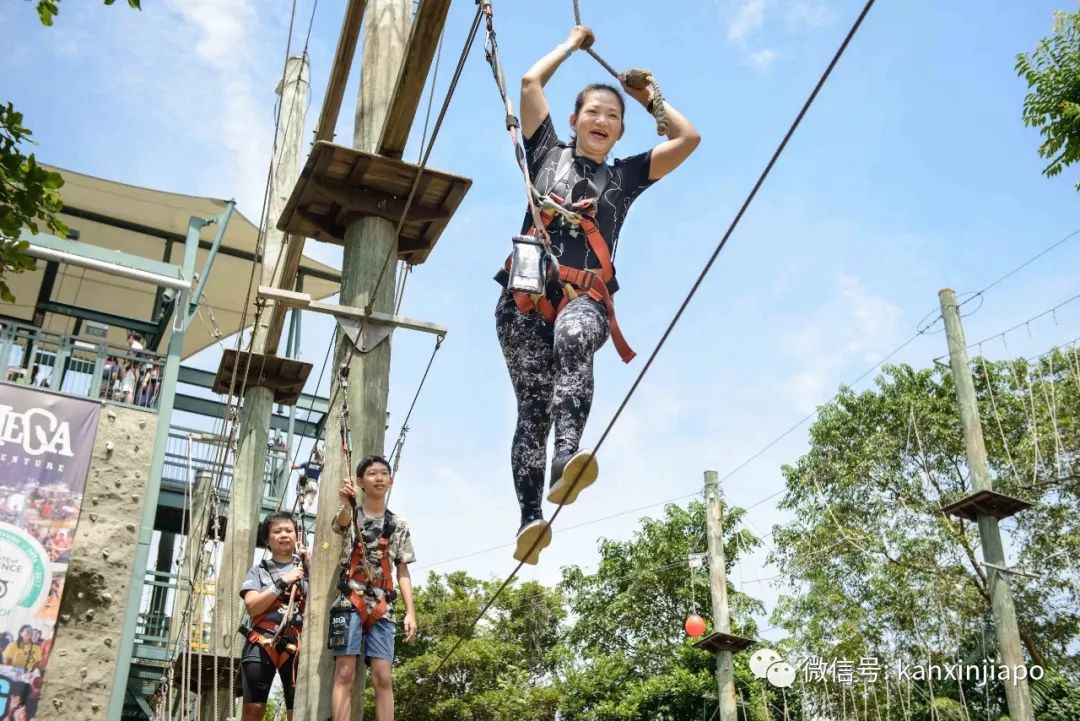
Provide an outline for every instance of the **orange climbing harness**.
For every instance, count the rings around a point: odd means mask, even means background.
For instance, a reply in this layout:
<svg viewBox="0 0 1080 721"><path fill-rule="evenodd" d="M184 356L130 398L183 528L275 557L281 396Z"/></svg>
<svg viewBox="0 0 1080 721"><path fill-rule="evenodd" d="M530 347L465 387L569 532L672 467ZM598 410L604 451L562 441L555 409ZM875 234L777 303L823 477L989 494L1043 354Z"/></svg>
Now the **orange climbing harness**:
<svg viewBox="0 0 1080 721"><path fill-rule="evenodd" d="M390 540L395 529L394 514L387 510L384 516L381 535L378 541L378 547L380 554L380 573L376 574L370 564L362 535L358 533L349 561L348 567L342 575L339 590L346 595L360 616L363 629L367 630L386 614L396 597L391 567L389 550ZM369 613L365 596L376 598L376 605Z"/></svg>
<svg viewBox="0 0 1080 721"><path fill-rule="evenodd" d="M300 583L295 583L291 588L288 595L282 593L278 596L276 606L259 615L252 618L250 629L246 629L246 640L263 648L276 668L280 669L291 657L299 653L303 614L306 601ZM280 576L267 566L264 559L263 565L276 583ZM276 612L281 614L280 624L269 620L269 616Z"/></svg>

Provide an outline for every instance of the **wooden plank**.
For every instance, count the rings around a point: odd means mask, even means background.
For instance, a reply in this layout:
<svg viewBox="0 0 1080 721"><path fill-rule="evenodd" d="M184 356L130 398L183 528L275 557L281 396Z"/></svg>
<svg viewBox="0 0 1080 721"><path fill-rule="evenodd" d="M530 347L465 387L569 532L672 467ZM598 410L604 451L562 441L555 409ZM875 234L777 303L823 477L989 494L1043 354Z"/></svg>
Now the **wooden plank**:
<svg viewBox="0 0 1080 721"><path fill-rule="evenodd" d="M316 140L332 140L343 98L345 88L353 61L366 2L365 0L348 0L348 1L321 113L317 125Z"/></svg>
<svg viewBox="0 0 1080 721"><path fill-rule="evenodd" d="M428 225L422 236L422 245L429 249L423 255L421 262L425 259L450 220L446 220L436 220ZM441 207L456 209L470 187L469 181L462 183L455 183L450 189Z"/></svg>
<svg viewBox="0 0 1080 721"><path fill-rule="evenodd" d="M408 47L397 82L379 145L380 154L397 159L401 158L423 93L429 71L439 39L445 24L451 0L422 0L414 18Z"/></svg>
<svg viewBox="0 0 1080 721"><path fill-rule="evenodd" d="M405 201L378 193L366 191L316 181L313 182L323 194L348 211L360 215L372 215L384 218L396 224L405 210ZM448 220L451 215L450 211L446 209L423 207L414 202L408 209L408 220L418 222L441 220Z"/></svg>

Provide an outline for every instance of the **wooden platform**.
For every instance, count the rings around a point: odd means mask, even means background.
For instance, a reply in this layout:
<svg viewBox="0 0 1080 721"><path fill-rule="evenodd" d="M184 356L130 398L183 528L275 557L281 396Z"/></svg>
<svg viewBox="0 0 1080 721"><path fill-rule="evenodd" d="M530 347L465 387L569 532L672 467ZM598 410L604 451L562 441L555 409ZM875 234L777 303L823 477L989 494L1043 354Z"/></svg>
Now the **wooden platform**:
<svg viewBox="0 0 1080 721"><path fill-rule="evenodd" d="M238 354L235 349L228 349L224 352L212 386L213 392L220 394L229 394L231 384L233 393L238 395L245 386L244 375L247 371L246 387L265 387L274 390L274 402L285 405L295 405L303 389L312 368L312 364L282 357L250 353L250 363L246 352ZM233 375L239 354L240 364L234 383Z"/></svg>
<svg viewBox="0 0 1080 721"><path fill-rule="evenodd" d="M726 651L731 652L738 652L746 648L754 643L752 639L719 632L714 632L692 645L715 654Z"/></svg>
<svg viewBox="0 0 1080 721"><path fill-rule="evenodd" d="M942 513L959 517L977 523L979 514L992 516L1000 520L1011 516L1032 506L1030 502L988 490L982 490L969 495L962 499L946 506L941 509Z"/></svg>
<svg viewBox="0 0 1080 721"><path fill-rule="evenodd" d="M403 212L419 166L319 140L315 144L277 225L281 231L326 242L343 243L346 227L351 220L365 216L377 216L397 224ZM470 179L424 168L399 237L399 258L417 265L425 260L471 185Z"/></svg>

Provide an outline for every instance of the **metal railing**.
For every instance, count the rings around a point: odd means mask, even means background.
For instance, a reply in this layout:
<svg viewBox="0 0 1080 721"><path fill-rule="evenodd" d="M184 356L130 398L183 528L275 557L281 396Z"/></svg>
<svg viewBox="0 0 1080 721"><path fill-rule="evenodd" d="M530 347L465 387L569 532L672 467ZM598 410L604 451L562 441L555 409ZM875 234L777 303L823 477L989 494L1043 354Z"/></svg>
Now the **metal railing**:
<svg viewBox="0 0 1080 721"><path fill-rule="evenodd" d="M0 381L35 386L74 396L98 399L151 411L157 411L159 390L166 357L154 351L89 342L70 335L56 333L25 324L0 322Z"/></svg>
<svg viewBox="0 0 1080 721"><path fill-rule="evenodd" d="M224 499L230 494L233 476L232 453L224 454L226 439L217 435L179 426L172 426L169 430L161 479L163 488L183 493L188 484L194 482L194 474L207 471L214 478L218 497ZM263 475L263 494L262 503L264 507L278 507L291 474L290 460L284 449L271 446L268 450ZM190 470L189 465L189 435L190 439Z"/></svg>
<svg viewBox="0 0 1080 721"><path fill-rule="evenodd" d="M212 609L215 592L213 579L197 581L192 585L187 581L172 573L149 570L145 574L135 635L134 658L152 662L171 662L177 654L189 650L195 652L206 652L209 647L211 626L206 616ZM175 626L184 620L172 611L181 588L183 583L196 599L192 607L202 611L190 620L186 642L178 637L179 628Z"/></svg>

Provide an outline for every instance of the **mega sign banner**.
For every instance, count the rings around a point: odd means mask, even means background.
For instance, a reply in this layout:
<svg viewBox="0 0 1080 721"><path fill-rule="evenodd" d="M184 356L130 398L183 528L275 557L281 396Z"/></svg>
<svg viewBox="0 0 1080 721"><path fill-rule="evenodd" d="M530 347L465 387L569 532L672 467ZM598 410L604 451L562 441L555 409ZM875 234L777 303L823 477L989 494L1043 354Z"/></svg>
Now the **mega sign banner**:
<svg viewBox="0 0 1080 721"><path fill-rule="evenodd" d="M0 384L0 718L30 721L36 716L43 676L47 668L64 580L89 468L100 408L98 403L20 386Z"/></svg>

